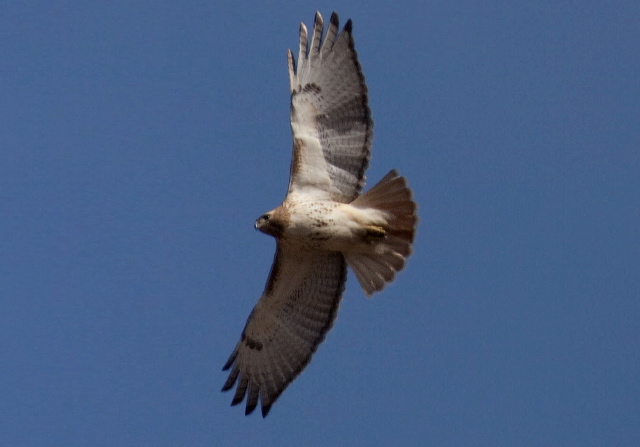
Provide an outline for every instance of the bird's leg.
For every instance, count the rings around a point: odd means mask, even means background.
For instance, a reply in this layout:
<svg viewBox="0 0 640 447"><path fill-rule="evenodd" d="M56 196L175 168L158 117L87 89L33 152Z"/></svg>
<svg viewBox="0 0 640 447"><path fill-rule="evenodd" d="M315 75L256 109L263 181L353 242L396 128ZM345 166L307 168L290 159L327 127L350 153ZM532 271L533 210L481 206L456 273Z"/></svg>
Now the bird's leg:
<svg viewBox="0 0 640 447"><path fill-rule="evenodd" d="M365 232L364 239L368 242L375 242L385 238L387 235L387 231L383 227L375 225L369 225L365 227Z"/></svg>

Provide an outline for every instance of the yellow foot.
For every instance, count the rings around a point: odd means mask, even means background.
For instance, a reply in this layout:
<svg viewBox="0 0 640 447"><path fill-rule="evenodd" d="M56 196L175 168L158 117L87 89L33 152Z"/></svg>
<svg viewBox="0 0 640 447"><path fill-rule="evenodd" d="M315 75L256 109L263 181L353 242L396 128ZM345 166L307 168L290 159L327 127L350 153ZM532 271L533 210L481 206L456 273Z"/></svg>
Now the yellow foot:
<svg viewBox="0 0 640 447"><path fill-rule="evenodd" d="M379 240L384 238L388 235L386 231L383 227L372 225L366 226L365 239L370 242Z"/></svg>

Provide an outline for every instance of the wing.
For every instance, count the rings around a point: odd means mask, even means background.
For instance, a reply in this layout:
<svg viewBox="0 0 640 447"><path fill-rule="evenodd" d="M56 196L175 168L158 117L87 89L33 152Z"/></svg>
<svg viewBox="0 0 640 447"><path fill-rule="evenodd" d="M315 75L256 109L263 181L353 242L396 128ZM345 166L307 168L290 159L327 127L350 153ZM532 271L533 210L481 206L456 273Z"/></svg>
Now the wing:
<svg viewBox="0 0 640 447"><path fill-rule="evenodd" d="M263 418L267 415L272 404L304 368L334 322L346 279L346 263L341 253L317 252L301 252L279 243L269 278L262 297L250 314L240 340L222 370L232 369L222 391L230 390L237 381L238 385L231 405L239 404L247 393L246 414L250 414L261 400Z"/></svg>
<svg viewBox="0 0 640 447"><path fill-rule="evenodd" d="M307 30L304 24L300 24L300 44L297 68L292 51L287 52L291 93L291 125L294 143L289 189L289 193L302 191L320 198L348 203L357 197L365 183L364 173L369 164L371 143L373 135L373 124L368 104L367 89L354 46L351 20L347 22L342 32L338 35L338 16L333 12L326 35L322 43L323 21L321 13L316 14L311 44L307 47Z"/></svg>

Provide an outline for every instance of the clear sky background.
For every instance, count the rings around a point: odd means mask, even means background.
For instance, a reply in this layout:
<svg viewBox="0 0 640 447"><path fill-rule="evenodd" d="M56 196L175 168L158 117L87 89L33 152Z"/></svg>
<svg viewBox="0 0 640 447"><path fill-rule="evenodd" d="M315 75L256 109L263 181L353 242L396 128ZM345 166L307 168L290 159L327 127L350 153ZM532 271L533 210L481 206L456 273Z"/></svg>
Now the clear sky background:
<svg viewBox="0 0 640 447"><path fill-rule="evenodd" d="M636 446L640 438L640 1L550 1L522 2L437 1L161 2L11 2L0 9L0 442L9 446L474 445ZM287 187L291 147L286 49L297 47L299 21L311 24L317 8L328 18L333 9L354 21L354 38L370 91L375 130L370 186L394 166L409 179L419 205L420 223L413 257L392 285L368 301L350 274L336 324L302 375L283 394L266 419L229 406L233 394L219 392L227 376L221 370L266 282L275 246L272 239L253 230L254 219L281 202Z"/></svg>

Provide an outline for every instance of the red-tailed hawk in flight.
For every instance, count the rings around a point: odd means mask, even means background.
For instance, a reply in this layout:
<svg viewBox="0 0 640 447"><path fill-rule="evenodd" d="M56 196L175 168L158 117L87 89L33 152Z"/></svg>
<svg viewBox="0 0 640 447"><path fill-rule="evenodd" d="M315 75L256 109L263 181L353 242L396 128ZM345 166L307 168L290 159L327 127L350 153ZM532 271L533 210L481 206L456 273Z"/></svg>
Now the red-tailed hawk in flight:
<svg viewBox="0 0 640 447"><path fill-rule="evenodd" d="M275 256L264 292L248 319L239 341L224 367L230 374L222 389L226 391L238 384L231 405L239 404L247 394L246 414L250 414L261 400L263 418L267 415L273 403L305 367L333 324L345 285L348 264L353 271L367 296L381 290L404 266L411 249L417 222L416 207L406 181L394 169L365 194L360 194L365 182L365 171L369 164L373 124L368 106L367 89L354 46L351 20L347 21L342 32L338 34L338 16L333 12L324 40L322 16L316 13L310 45L306 25L300 24L300 40L297 67L292 51L287 52L291 94L290 118L294 144L288 192L282 204L256 220L255 228L275 238L277 243Z"/></svg>

